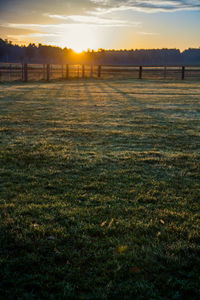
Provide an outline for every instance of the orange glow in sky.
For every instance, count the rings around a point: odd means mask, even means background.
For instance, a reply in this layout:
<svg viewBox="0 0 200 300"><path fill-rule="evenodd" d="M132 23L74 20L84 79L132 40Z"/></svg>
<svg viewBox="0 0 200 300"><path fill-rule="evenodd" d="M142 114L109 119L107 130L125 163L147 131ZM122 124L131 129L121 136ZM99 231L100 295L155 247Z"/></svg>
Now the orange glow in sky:
<svg viewBox="0 0 200 300"><path fill-rule="evenodd" d="M8 1L0 0L0 38L7 39L19 44L38 43L57 45L63 47L71 48L78 52L89 49L97 50L98 48L113 49L159 48L178 48L182 50L191 47L200 47L200 5L197 0L178 1L170 0L144 0L140 1L136 0L131 1L125 0L124 1L116 0L99 1L93 0L56 0L32 0L28 1L20 0L17 1L13 0Z"/></svg>

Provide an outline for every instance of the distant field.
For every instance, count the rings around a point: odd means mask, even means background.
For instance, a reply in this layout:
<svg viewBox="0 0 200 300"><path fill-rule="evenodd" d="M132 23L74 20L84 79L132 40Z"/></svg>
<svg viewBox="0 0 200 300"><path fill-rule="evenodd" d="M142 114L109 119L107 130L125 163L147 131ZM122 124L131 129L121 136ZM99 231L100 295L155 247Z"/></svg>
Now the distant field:
<svg viewBox="0 0 200 300"><path fill-rule="evenodd" d="M0 283L0 299L182 299L200 299L200 90L198 81L183 82L134 80L114 81L80 80L76 81L49 83L30 83L0 84Z"/></svg>

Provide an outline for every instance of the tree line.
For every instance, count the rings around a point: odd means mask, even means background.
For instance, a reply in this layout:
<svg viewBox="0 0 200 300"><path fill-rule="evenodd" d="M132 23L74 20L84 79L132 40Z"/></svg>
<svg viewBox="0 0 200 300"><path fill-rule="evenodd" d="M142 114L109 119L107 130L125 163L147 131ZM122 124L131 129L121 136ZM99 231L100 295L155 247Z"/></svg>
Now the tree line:
<svg viewBox="0 0 200 300"><path fill-rule="evenodd" d="M72 49L40 44L36 45L30 42L29 46L13 44L11 41L0 39L0 62L31 63L73 64L77 63L92 64L115 65L200 65L200 48L190 48L182 52L178 49L142 49L120 50L110 50L100 49L97 51L92 50L84 51L79 54L74 52Z"/></svg>

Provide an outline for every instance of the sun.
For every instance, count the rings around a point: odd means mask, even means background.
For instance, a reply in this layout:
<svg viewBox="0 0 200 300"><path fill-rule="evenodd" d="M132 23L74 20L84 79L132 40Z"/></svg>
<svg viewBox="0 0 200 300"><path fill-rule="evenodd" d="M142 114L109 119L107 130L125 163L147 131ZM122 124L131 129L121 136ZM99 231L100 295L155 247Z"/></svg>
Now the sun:
<svg viewBox="0 0 200 300"><path fill-rule="evenodd" d="M84 51L85 51L85 49L79 48L75 49L73 49L75 53L80 54Z"/></svg>
<svg viewBox="0 0 200 300"><path fill-rule="evenodd" d="M71 47L74 51L75 52L78 54L82 53L82 52L87 50L88 48L89 47L86 48L81 45L80 46L76 45L78 46L73 46Z"/></svg>
<svg viewBox="0 0 200 300"><path fill-rule="evenodd" d="M85 24L77 24L79 25L74 25L70 27L70 28L63 37L62 44L64 44L68 46L66 47L73 49L76 53L80 53L89 49L92 49L97 50L99 45L99 42L97 38L98 35L96 34L94 29L89 26Z"/></svg>

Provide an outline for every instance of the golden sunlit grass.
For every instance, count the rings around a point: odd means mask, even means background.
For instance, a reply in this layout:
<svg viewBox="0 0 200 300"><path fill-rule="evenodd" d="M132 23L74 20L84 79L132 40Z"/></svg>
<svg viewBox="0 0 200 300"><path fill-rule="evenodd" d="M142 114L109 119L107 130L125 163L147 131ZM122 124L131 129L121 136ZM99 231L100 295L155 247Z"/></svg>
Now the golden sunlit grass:
<svg viewBox="0 0 200 300"><path fill-rule="evenodd" d="M197 82L181 83L150 81L84 81L80 80L61 83L0 84L1 149L0 156L0 176L1 180L0 215L0 299L104 299L198 299L200 282L199 271L200 238L199 205L200 175L199 133L200 123L200 93Z"/></svg>

